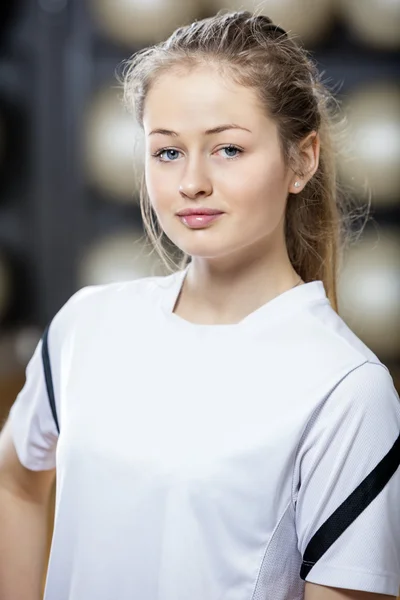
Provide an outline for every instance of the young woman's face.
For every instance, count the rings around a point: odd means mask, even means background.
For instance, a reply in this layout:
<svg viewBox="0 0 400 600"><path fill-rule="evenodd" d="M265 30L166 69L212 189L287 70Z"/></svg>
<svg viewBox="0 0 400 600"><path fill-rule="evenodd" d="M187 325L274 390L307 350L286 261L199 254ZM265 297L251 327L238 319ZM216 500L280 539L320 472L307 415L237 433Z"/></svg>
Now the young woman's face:
<svg viewBox="0 0 400 600"><path fill-rule="evenodd" d="M209 67L196 70L187 75L168 73L161 76L150 90L146 100L144 115L145 147L145 171L148 194L161 226L168 237L182 250L193 257L216 258L245 251L264 252L271 244L278 230L281 240L286 201L293 174L285 166L281 152L277 128L274 122L264 114L257 101L254 91L222 78L213 68ZM203 217L181 218L176 214L185 209L196 209L200 211L205 208L221 211L219 216L210 221ZM221 131L212 133L205 132L221 126ZM161 129L176 133L156 132ZM222 130L225 125L236 127Z"/></svg>

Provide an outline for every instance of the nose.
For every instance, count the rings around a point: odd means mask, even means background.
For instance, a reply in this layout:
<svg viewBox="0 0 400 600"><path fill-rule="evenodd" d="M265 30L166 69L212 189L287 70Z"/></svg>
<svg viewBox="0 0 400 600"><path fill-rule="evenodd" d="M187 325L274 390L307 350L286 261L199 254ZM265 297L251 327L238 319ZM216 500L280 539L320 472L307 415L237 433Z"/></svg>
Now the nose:
<svg viewBox="0 0 400 600"><path fill-rule="evenodd" d="M212 193L212 185L210 180L201 168L192 165L192 167L188 168L179 186L179 191L182 196L191 199L196 199L200 197L206 197Z"/></svg>

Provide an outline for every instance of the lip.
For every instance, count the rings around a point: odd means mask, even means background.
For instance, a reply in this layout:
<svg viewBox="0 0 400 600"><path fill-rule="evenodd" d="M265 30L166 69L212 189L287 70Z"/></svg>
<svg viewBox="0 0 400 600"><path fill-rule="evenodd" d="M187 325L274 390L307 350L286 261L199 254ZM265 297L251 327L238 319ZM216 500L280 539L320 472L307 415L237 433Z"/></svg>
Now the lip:
<svg viewBox="0 0 400 600"><path fill-rule="evenodd" d="M221 217L224 213L219 212L217 213L214 212L213 214L195 213L190 214L181 216L179 218L186 226L192 229L200 229L206 227L214 221Z"/></svg>
<svg viewBox="0 0 400 600"><path fill-rule="evenodd" d="M218 210L205 207L201 207L203 208L189 208L181 210L176 213L179 217L195 215L214 215L223 214L223 211Z"/></svg>

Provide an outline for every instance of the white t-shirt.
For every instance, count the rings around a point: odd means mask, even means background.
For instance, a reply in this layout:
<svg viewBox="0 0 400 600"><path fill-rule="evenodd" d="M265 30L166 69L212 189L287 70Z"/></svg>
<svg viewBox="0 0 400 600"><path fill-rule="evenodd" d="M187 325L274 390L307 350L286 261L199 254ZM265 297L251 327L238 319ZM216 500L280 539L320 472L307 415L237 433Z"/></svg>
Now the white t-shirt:
<svg viewBox="0 0 400 600"><path fill-rule="evenodd" d="M291 289L259 308L236 325L203 325L191 323L172 312L186 270L171 275L83 288L68 301L51 322L48 340L60 434L51 413L45 382L40 342L27 368L27 381L11 409L12 435L22 464L35 471L57 467L56 515L44 600L301 600L306 582L397 596L400 583L400 402L388 370L346 325L330 305L320 280Z"/></svg>

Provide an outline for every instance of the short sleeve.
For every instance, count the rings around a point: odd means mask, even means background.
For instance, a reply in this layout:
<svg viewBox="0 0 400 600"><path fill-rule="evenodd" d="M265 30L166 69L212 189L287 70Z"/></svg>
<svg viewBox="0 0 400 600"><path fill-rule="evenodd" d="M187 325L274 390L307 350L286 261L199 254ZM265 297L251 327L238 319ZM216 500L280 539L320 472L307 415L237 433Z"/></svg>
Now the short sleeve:
<svg viewBox="0 0 400 600"><path fill-rule="evenodd" d="M25 467L35 471L52 469L56 466L56 448L58 437L58 431L51 411L45 378L42 356L42 348L43 340L40 340L27 367L25 384L11 408L10 415L11 429L14 443L19 460Z"/></svg>
<svg viewBox="0 0 400 600"><path fill-rule="evenodd" d="M299 550L303 559L300 576L304 580L321 585L398 596L400 584L400 401L389 372L381 363L366 362L351 372L337 385L310 420L299 446L295 461L294 484L295 523Z"/></svg>
<svg viewBox="0 0 400 600"><path fill-rule="evenodd" d="M107 284L100 286L85 286L73 294L54 316L48 328L48 337L44 334L38 344L26 370L26 380L23 388L12 405L9 416L14 444L20 461L25 467L35 471L52 469L56 467L56 453L58 438L58 426L55 419L59 421L62 413L59 396L61 371L64 353L63 349L67 347L69 338L71 337L79 319L85 321L85 311L90 311L100 291L108 288ZM48 370L47 360L43 360L42 353L43 341L46 336L48 344L48 360L51 370L51 378L54 388L54 417L46 383L45 369ZM62 428L62 422L58 425Z"/></svg>

